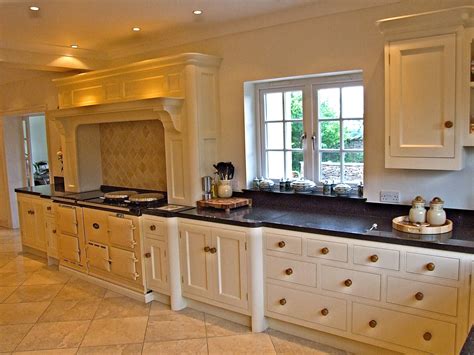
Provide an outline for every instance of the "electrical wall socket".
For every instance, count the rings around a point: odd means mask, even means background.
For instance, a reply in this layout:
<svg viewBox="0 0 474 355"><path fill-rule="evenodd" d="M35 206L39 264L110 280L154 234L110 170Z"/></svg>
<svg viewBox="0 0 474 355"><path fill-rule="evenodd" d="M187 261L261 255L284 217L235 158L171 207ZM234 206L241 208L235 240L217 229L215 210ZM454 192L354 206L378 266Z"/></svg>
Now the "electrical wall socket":
<svg viewBox="0 0 474 355"><path fill-rule="evenodd" d="M400 201L400 192L398 191L389 191L381 190L380 193L380 202L395 203L399 203Z"/></svg>

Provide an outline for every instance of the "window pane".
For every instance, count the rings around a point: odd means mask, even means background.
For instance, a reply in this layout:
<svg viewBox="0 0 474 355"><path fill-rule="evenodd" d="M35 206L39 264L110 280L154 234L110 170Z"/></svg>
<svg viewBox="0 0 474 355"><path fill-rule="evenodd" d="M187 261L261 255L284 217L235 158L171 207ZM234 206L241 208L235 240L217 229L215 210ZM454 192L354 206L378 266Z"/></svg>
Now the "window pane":
<svg viewBox="0 0 474 355"><path fill-rule="evenodd" d="M344 181L347 183L352 183L357 184L363 180L363 168L364 156L362 152L352 152L348 153L344 153Z"/></svg>
<svg viewBox="0 0 474 355"><path fill-rule="evenodd" d="M340 143L340 121L326 121L320 122L320 149L340 149L341 144Z"/></svg>
<svg viewBox="0 0 474 355"><path fill-rule="evenodd" d="M301 151L288 151L290 152L286 152L286 178L298 178L303 176L304 174L304 163L303 152Z"/></svg>
<svg viewBox="0 0 474 355"><path fill-rule="evenodd" d="M318 119L336 118L340 118L340 88L332 88L330 89L322 89L318 90Z"/></svg>
<svg viewBox="0 0 474 355"><path fill-rule="evenodd" d="M275 179L279 179L284 176L284 152L282 151L270 151L268 152L267 153L267 177L270 178Z"/></svg>
<svg viewBox="0 0 474 355"><path fill-rule="evenodd" d="M343 123L343 137L344 149L363 149L363 120L344 120Z"/></svg>
<svg viewBox="0 0 474 355"><path fill-rule="evenodd" d="M269 93L265 94L265 121L279 121L283 120L283 100L282 102L283 97L281 91L276 93Z"/></svg>
<svg viewBox="0 0 474 355"><path fill-rule="evenodd" d="M283 123L267 123L265 124L266 130L265 128L266 138L266 148L269 149L283 149Z"/></svg>
<svg viewBox="0 0 474 355"><path fill-rule="evenodd" d="M340 153L332 153L325 152L321 153L320 174L320 181L330 181L336 183L341 182L341 170L340 163L341 157Z"/></svg>
<svg viewBox="0 0 474 355"><path fill-rule="evenodd" d="M353 87L346 87L342 88L342 118L363 118L363 86L355 86Z"/></svg>
<svg viewBox="0 0 474 355"><path fill-rule="evenodd" d="M285 141L285 148L288 149L302 149L303 147L301 140L301 136L303 135L303 122L287 122L285 125L286 129L285 136L286 143Z"/></svg>
<svg viewBox="0 0 474 355"><path fill-rule="evenodd" d="M293 91L285 92L285 119L289 120L292 119L303 119L303 102L302 104L303 95L301 90Z"/></svg>

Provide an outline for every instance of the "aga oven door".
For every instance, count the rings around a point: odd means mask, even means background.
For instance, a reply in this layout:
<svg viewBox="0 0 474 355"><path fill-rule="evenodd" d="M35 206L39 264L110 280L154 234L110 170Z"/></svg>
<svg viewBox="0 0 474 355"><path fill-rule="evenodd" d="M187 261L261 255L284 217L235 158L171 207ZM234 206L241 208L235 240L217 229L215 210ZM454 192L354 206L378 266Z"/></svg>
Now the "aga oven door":
<svg viewBox="0 0 474 355"><path fill-rule="evenodd" d="M74 263L80 263L81 260L80 255L80 247L79 240L77 237L61 234L59 236L59 254L61 259Z"/></svg>
<svg viewBox="0 0 474 355"><path fill-rule="evenodd" d="M118 216L108 216L108 232L111 245L115 246L129 249L133 249L137 243L134 237L134 233L136 228L132 220L124 217Z"/></svg>
<svg viewBox="0 0 474 355"><path fill-rule="evenodd" d="M60 234L64 235L65 234L74 236L78 236L78 221L76 207L67 205L60 204L57 209L58 216L57 221Z"/></svg>
<svg viewBox="0 0 474 355"><path fill-rule="evenodd" d="M111 272L116 275L126 279L136 281L140 276L137 272L137 266L138 260L134 252L120 249L114 247L110 247Z"/></svg>
<svg viewBox="0 0 474 355"><path fill-rule="evenodd" d="M109 247L100 243L88 242L87 247L87 262L90 268L93 268L101 270L110 272Z"/></svg>

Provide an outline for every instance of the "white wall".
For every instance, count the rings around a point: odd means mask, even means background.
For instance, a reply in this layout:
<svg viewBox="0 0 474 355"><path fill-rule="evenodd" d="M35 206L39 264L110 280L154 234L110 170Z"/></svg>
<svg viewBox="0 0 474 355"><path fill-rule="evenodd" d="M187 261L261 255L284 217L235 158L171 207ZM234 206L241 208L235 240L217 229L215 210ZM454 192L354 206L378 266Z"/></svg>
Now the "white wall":
<svg viewBox="0 0 474 355"><path fill-rule="evenodd" d="M226 142L220 148L220 160L234 162L239 188L245 188L245 160L243 83L248 81L359 69L363 69L365 91L366 133L365 153L366 161L365 182L367 199L378 203L380 189L401 191L401 203L408 203L416 195L421 194L427 199L440 195L449 207L474 209L474 149L468 150L466 168L458 172L384 169L384 40L374 23L379 19L472 3L468 1L446 0L414 0L395 4L311 19L174 47L145 55L128 58L131 61L186 52L199 52L223 57L220 73L221 142Z"/></svg>
<svg viewBox="0 0 474 355"><path fill-rule="evenodd" d="M44 161L48 162L48 151L46 139L46 131L45 116L30 116L29 119L30 130L31 148L32 162Z"/></svg>

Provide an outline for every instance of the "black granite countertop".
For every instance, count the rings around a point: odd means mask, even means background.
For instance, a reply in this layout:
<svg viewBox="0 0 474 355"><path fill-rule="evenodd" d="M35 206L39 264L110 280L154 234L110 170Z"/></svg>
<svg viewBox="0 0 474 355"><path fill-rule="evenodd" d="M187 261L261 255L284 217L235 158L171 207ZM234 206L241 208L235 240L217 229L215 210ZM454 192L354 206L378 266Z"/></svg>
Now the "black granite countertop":
<svg viewBox="0 0 474 355"><path fill-rule="evenodd" d="M41 185L37 186L27 187L16 188L14 192L28 194L39 196L44 198L59 197L63 197L71 193L64 191L64 186L59 186L52 184L50 185Z"/></svg>

